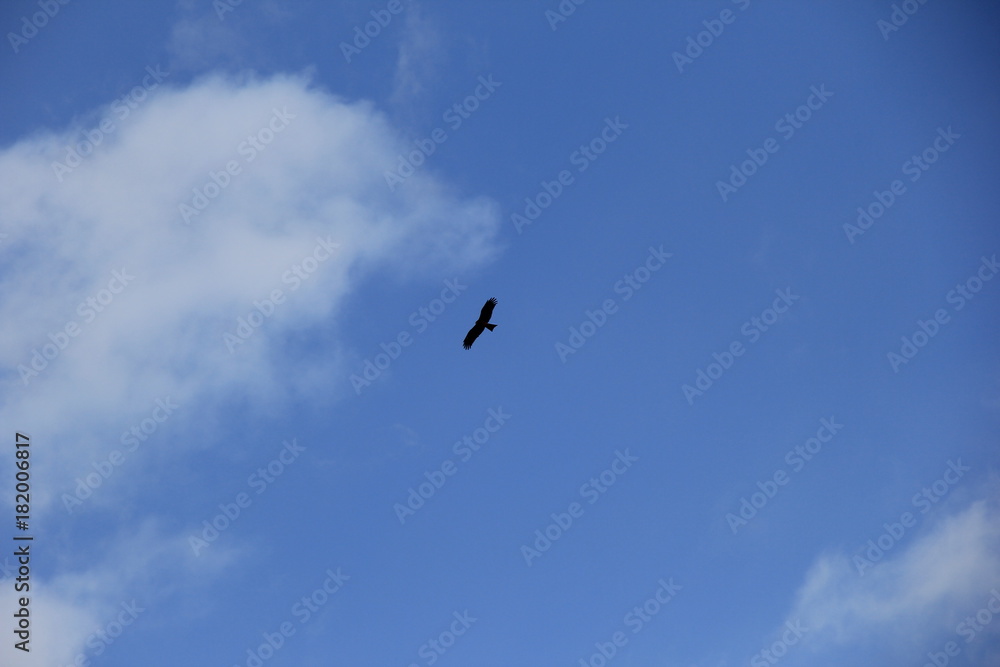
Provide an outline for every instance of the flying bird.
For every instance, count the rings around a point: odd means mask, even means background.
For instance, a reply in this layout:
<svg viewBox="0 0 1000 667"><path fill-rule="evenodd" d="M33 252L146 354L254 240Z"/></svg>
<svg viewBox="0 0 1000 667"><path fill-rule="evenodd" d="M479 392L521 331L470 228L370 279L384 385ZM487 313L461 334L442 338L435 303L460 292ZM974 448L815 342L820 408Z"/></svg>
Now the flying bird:
<svg viewBox="0 0 1000 667"><path fill-rule="evenodd" d="M479 318L467 334L463 342L463 347L469 350L474 342L485 329L494 330L497 325L489 322L491 318L494 308L497 304L496 298L490 298L485 304L482 309Z"/></svg>

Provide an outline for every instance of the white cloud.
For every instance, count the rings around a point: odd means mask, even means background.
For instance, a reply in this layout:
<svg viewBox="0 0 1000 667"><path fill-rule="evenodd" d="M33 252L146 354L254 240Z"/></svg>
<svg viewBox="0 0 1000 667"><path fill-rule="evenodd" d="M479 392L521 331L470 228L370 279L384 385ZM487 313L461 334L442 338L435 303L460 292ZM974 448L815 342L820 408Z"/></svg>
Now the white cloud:
<svg viewBox="0 0 1000 667"><path fill-rule="evenodd" d="M29 594L30 632L29 653L20 652L9 640L0 646L0 663L28 667L47 667L76 664L77 655L84 653L91 661L105 651L136 622L142 623L144 611L155 607L160 598L171 591L173 586L164 582L194 580L201 585L233 564L238 555L236 551L219 544L196 559L184 538L165 536L155 520L145 520L129 535L126 529L100 546L110 552L102 562L85 564L80 549L54 549L54 544L36 541L32 549L34 556ZM56 558L58 574L44 579L36 575L42 559L38 547L46 554L60 553L66 556ZM11 583L6 580L0 592L0 604L12 613L19 608Z"/></svg>
<svg viewBox="0 0 1000 667"><path fill-rule="evenodd" d="M26 386L16 370L0 376L0 422L28 431L47 455L35 457L34 513L52 511L52 522L76 520L65 515L58 497L118 444L115 435L149 415L155 399L169 396L182 406L172 419L186 424L214 420L212 408L231 396L249 397L251 404L290 395L307 397L321 389L326 401L335 382L350 391L338 362L342 351L332 344L325 358L298 361L285 350L287 334L314 326L336 330L338 306L373 272L390 272L397 277L465 271L494 257L499 219L495 203L483 198L462 198L425 170L390 194L382 175L403 148L396 131L370 103L350 103L317 89L303 76L224 78L212 76L180 89L165 83L102 138L101 144L59 182L52 168L95 122L31 137L0 151L0 230L8 234L0 248L0 317L17 325L0 328L0 361L5 368L30 367L33 350L66 344ZM98 619L69 587L39 581L38 615L61 619L61 650L37 664L56 664L73 656L86 637L83 628ZM286 299L253 335L231 355L222 338L277 288ZM188 225L178 210L229 164L241 169ZM340 245L332 256L319 262L297 290L283 275L315 252L320 238ZM142 552L158 551L180 538L161 535L134 547ZM120 560L95 565L95 572L119 572ZM78 303L114 296L92 313ZM79 327L77 336L62 338L68 322ZM135 276L123 289L114 272ZM247 136L257 136L260 148L252 148ZM116 118L109 106L102 117Z"/></svg>
<svg viewBox="0 0 1000 667"><path fill-rule="evenodd" d="M26 141L0 153L0 210L9 211L3 226L11 234L0 249L9 268L0 278L5 297L0 314L19 325L0 332L0 354L6 368L29 367L32 356L74 321L81 331L26 387L17 373L8 374L0 385L5 400L0 415L7 423L36 424L47 437L79 430L93 419L116 426L130 424L158 398L169 394L180 403L209 400L231 390L269 392L279 348L271 349L284 332L325 322L366 273L378 270L402 275L429 270L462 270L490 259L498 220L495 204L485 199L460 199L426 173L419 173L391 195L381 175L400 151L393 129L368 103L349 104L314 89L301 77L276 77L265 81L210 78L185 89L160 89L59 184L51 166L79 136L79 128ZM230 355L222 337L276 288L287 298L247 342ZM178 207L183 203L194 209L194 189L216 193L209 174L222 174L228 162L242 170L186 226ZM319 238L340 244L334 255L304 279L284 274L315 252ZM135 278L105 306L77 308L79 304L102 293L121 270ZM289 119L280 132L271 132L276 111ZM246 137L257 134L271 142L255 149Z"/></svg>
<svg viewBox="0 0 1000 667"><path fill-rule="evenodd" d="M840 553L823 555L810 567L788 619L799 619L808 630L805 644L813 651L836 650L848 645L878 646L883 651L909 650L926 644L951 640L964 645L964 640L956 635L956 628L963 618L979 609L990 595L991 588L1000 585L1000 514L996 506L996 483L989 497L952 514L940 517L919 535L902 537L902 542L861 576L850 557Z"/></svg>

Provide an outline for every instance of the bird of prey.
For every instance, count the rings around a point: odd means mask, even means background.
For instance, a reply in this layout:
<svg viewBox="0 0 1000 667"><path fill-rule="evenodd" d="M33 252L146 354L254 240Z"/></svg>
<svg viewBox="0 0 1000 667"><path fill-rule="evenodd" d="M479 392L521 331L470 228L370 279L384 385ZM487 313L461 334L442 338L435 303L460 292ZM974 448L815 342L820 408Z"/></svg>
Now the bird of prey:
<svg viewBox="0 0 1000 667"><path fill-rule="evenodd" d="M485 329L494 330L497 325L489 322L497 302L496 298L490 298L485 304L482 309L479 318L467 334L463 342L464 349L471 349L472 344Z"/></svg>

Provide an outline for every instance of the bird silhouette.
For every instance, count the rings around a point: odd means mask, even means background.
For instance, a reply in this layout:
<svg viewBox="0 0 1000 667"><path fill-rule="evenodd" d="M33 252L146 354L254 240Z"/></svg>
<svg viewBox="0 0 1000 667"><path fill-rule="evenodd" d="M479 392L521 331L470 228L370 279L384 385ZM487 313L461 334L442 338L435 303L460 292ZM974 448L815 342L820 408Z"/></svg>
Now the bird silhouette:
<svg viewBox="0 0 1000 667"><path fill-rule="evenodd" d="M482 309L479 318L467 334L463 342L464 349L470 349L474 342L485 329L494 330L497 325L489 322L497 302L496 298L490 298L485 304Z"/></svg>

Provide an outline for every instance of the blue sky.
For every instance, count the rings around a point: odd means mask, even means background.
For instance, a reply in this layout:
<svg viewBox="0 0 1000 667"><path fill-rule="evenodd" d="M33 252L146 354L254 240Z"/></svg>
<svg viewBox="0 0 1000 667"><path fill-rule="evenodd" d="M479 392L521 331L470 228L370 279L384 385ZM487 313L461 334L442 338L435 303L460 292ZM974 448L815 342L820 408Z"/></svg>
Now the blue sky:
<svg viewBox="0 0 1000 667"><path fill-rule="evenodd" d="M1000 484L997 451L1000 393L996 212L998 12L978 2L522 2L13 2L3 4L0 67L0 292L3 429L31 435L30 654L13 647L16 560L3 549L4 665L593 665L711 667L746 665L993 665L1000 661ZM460 344L487 297L498 298L493 323L468 352ZM15 478L13 443L0 463L5 480ZM4 510L15 515L14 484L4 483Z"/></svg>

